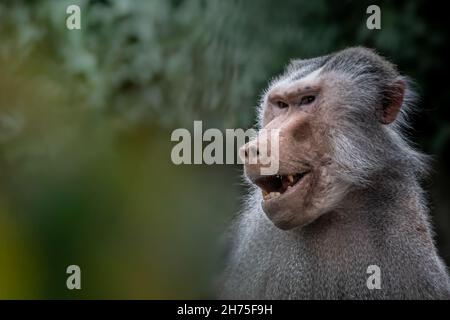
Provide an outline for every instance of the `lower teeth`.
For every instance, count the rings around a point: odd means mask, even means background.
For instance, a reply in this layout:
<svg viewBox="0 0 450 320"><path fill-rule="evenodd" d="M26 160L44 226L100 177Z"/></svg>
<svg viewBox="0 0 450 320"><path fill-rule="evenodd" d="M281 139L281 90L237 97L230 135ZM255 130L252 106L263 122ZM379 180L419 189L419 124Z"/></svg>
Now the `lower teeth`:
<svg viewBox="0 0 450 320"><path fill-rule="evenodd" d="M289 190L305 175L303 174L299 174L295 176L293 175L281 176L277 175L276 177L281 180L282 187L280 188L283 192L268 192L264 190L262 190L263 198L265 200L269 200L277 197Z"/></svg>
<svg viewBox="0 0 450 320"><path fill-rule="evenodd" d="M272 192L264 195L264 200L267 200L280 196L281 193L279 192Z"/></svg>

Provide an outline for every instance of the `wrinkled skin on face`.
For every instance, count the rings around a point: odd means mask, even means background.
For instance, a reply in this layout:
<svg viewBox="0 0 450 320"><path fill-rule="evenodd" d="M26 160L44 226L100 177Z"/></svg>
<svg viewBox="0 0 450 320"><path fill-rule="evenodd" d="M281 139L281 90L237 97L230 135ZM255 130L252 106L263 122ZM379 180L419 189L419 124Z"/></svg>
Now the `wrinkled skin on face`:
<svg viewBox="0 0 450 320"><path fill-rule="evenodd" d="M282 229L290 229L303 226L313 221L330 208L338 201L339 196L345 188L336 176L336 168L330 157L330 148L329 129L332 124L333 119L327 115L325 97L331 95L324 83L325 79L318 75L295 81L286 81L278 83L270 88L263 102L263 129L268 132L273 129L279 129L279 170L277 175L267 176L261 175L261 163L250 164L249 160L245 162L245 173L252 183L260 187L263 194L262 208L271 221L278 227ZM259 141L253 141L244 146L244 154L248 157L261 147L261 143L270 139L269 135L259 136Z"/></svg>

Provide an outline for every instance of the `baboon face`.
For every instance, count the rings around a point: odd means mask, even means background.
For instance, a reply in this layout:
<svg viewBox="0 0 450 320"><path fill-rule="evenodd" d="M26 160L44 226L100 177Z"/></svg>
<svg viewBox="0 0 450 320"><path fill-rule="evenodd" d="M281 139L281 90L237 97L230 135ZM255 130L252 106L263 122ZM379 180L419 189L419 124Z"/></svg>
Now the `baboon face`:
<svg viewBox="0 0 450 320"><path fill-rule="evenodd" d="M321 214L323 206L327 206L327 193L331 192L334 180L333 168L329 153L329 145L325 115L321 113L325 91L320 78L313 76L295 81L281 82L270 89L265 98L263 109L263 132L268 133L243 147L247 157L251 155L260 154L259 149L264 142L270 144L271 138L269 134L272 129L279 129L279 169L276 175L261 175L261 162L253 164L246 160L245 171L248 178L261 189L263 197L262 206L264 211L277 227L284 229L289 229L307 224L317 218Z"/></svg>
<svg viewBox="0 0 450 320"><path fill-rule="evenodd" d="M280 229L290 229L307 225L326 212L330 212L341 201L352 183L342 177L349 172L357 177L358 171L369 172L364 167L358 168L354 163L371 163L368 159L352 159L352 153L361 158L367 156L357 148L368 144L378 135L383 134L380 126L394 121L401 104L401 96L393 89L395 99L387 103L387 96L382 94L377 86L372 86L373 92L369 92L360 86L361 77L354 81L334 70L325 70L323 64L309 72L297 73L291 71L270 86L262 102L262 129L258 138L243 146L241 153L245 159L245 173L252 183L260 188L263 196L262 208L271 221ZM273 175L262 175L260 169L265 166L261 161L252 162L248 160L253 156L265 156L260 151L263 144L271 144L271 137L268 133L273 129L279 129L279 171ZM368 123L355 125L348 119L357 119L360 115ZM376 64L380 58L372 53L368 53L369 59L374 59ZM362 105L373 104L372 108L358 108L358 103ZM370 94L374 95L372 100L362 99ZM369 68L371 77L374 73L374 68ZM349 159L347 163L338 160ZM384 64L379 69L383 71ZM382 141L382 137L375 139Z"/></svg>

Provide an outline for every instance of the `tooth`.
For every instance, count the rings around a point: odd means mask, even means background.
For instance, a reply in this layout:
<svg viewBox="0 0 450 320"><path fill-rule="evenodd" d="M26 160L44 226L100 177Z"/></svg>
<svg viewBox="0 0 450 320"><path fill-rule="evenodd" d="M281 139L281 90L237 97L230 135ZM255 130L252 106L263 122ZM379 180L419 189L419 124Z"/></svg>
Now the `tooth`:
<svg viewBox="0 0 450 320"><path fill-rule="evenodd" d="M291 184L292 182L293 184L294 179L293 175L288 175L287 178Z"/></svg>
<svg viewBox="0 0 450 320"><path fill-rule="evenodd" d="M292 186L288 186L287 189L288 190L292 188Z"/></svg>
<svg viewBox="0 0 450 320"><path fill-rule="evenodd" d="M280 192L275 192L273 193L274 197L276 197L280 195Z"/></svg>

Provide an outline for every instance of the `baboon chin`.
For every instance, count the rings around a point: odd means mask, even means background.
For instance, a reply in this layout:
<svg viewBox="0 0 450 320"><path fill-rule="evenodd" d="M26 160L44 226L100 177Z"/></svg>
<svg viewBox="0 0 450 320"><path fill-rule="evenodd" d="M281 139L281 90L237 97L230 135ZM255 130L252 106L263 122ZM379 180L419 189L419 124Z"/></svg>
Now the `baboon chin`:
<svg viewBox="0 0 450 320"><path fill-rule="evenodd" d="M324 167L314 168L309 171L300 173L293 175L280 175L277 177L261 178L264 182L266 179L275 180L281 180L281 184L288 185L286 191L274 191L281 193L272 197L270 192L262 201L261 205L263 210L269 219L280 229L285 230L302 227L312 222L325 213L331 210L340 196L339 190L333 190L340 187L338 183L334 186L329 166L322 166ZM263 186L257 179L256 184L261 187L263 193L267 194L269 188L265 182ZM293 180L291 184L290 180Z"/></svg>
<svg viewBox="0 0 450 320"><path fill-rule="evenodd" d="M278 175L267 176L257 176L249 174L249 170L246 169L247 177L257 186L261 189L262 196L261 207L269 219L279 228L283 230L287 230L304 226L312 222L324 213L331 210L341 198L345 189L344 183L337 178L335 168L332 164L322 158L314 162L307 166L302 166L295 170L283 171L282 167Z"/></svg>
<svg viewBox="0 0 450 320"><path fill-rule="evenodd" d="M420 181L426 172L428 158L410 146L404 134L404 128L408 128L407 117L413 107L414 94L406 77L400 75L395 66L371 50L364 48L350 48L339 52L316 58L292 61L283 74L270 83L261 100L259 119L260 135L241 148L241 155L245 161L245 176L253 187L244 210L235 222L231 239L232 249L223 284L222 297L244 299L433 299L450 298L450 283L446 268L434 245L426 202ZM270 145L278 145L278 151L267 156L277 155L278 171L270 175L262 174L266 164L263 151ZM381 272L382 285L380 290L369 290L367 283L367 271L375 265ZM272 130L278 131L277 142L267 132Z"/></svg>

